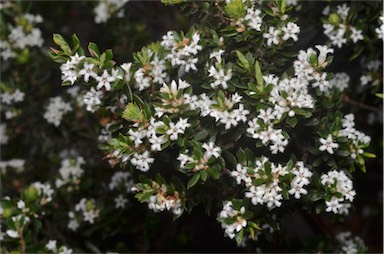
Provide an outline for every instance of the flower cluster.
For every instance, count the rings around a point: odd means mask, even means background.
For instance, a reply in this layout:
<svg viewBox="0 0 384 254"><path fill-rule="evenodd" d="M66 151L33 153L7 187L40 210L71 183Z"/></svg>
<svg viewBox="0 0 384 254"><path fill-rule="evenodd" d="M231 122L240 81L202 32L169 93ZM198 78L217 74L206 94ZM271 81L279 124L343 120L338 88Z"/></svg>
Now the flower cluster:
<svg viewBox="0 0 384 254"><path fill-rule="evenodd" d="M99 0L97 5L94 9L95 17L95 22L98 23L104 23L108 21L113 15L115 15L119 18L125 17L124 16L124 11L123 6L130 0Z"/></svg>
<svg viewBox="0 0 384 254"><path fill-rule="evenodd" d="M247 122L247 115L250 113L241 102L242 97L237 93L231 95L230 98L225 97L224 93L219 92L217 98L213 100L209 99L205 94L200 95L201 99L195 103L195 107L200 108L200 116L204 117L209 115L215 119L215 121L225 125L225 129L230 129L237 126L241 122Z"/></svg>
<svg viewBox="0 0 384 254"><path fill-rule="evenodd" d="M14 117L18 114L18 110L12 106L15 105L13 104L19 103L24 101L25 93L19 90L20 89L16 89L12 92L8 92L6 91L2 92L1 97L1 111L5 111L5 117L6 119L10 119Z"/></svg>
<svg viewBox="0 0 384 254"><path fill-rule="evenodd" d="M54 191L49 183L46 183L36 182L32 184L31 185L32 189L31 192L36 192L35 196L37 194L40 205L44 205L52 201L53 197Z"/></svg>
<svg viewBox="0 0 384 254"><path fill-rule="evenodd" d="M270 47L270 46L275 45L280 45L283 41L287 41L290 39L294 40L292 41L297 41L298 39L298 35L300 32L300 28L296 23L292 22L289 22L284 26L277 28L273 26L268 27L268 32L264 32L263 36L267 41L266 40L266 45Z"/></svg>
<svg viewBox="0 0 384 254"><path fill-rule="evenodd" d="M10 159L12 160L4 161L0 161L0 172L3 174L5 174L8 167L10 167L17 170L15 171L19 173L23 171L24 171L25 161L24 159Z"/></svg>
<svg viewBox="0 0 384 254"><path fill-rule="evenodd" d="M60 178L56 179L55 184L56 188L60 188L66 185L70 185L68 187L69 191L72 187L70 186L73 185L75 186L80 184L81 180L81 176L83 175L84 171L83 167L81 166L85 164L85 160L81 157L78 157L75 159L68 158L61 161L61 167L59 170Z"/></svg>
<svg viewBox="0 0 384 254"><path fill-rule="evenodd" d="M346 137L353 142L350 148L351 149L350 151L352 159L356 158L358 154L362 154L363 152L362 148L368 146L371 141L371 138L363 133L355 129L355 124L354 120L355 118L353 114L346 114L342 120L342 126L343 128L338 135Z"/></svg>
<svg viewBox="0 0 384 254"><path fill-rule="evenodd" d="M56 126L57 127L60 125L64 115L69 112L73 110L72 106L68 103L63 100L61 96L51 97L47 107L47 111L43 115L47 122L52 124Z"/></svg>
<svg viewBox="0 0 384 254"><path fill-rule="evenodd" d="M366 68L364 68L364 73L365 74L360 77L360 82L362 86L367 86L369 83L369 86L377 86L381 84L382 84L382 68L379 67L382 66L382 61L378 60L374 60L376 61L371 61L367 63L362 63L364 64Z"/></svg>
<svg viewBox="0 0 384 254"><path fill-rule="evenodd" d="M212 165L216 165L214 158L219 158L221 154L221 148L216 146L213 142L208 143L204 143L201 147L198 143L194 148L192 156L188 155L188 151L185 151L185 153L180 153L177 159L180 161L180 170L188 170L192 172L197 172L203 170L209 170ZM204 153L203 154L202 149L205 149Z"/></svg>
<svg viewBox="0 0 384 254"><path fill-rule="evenodd" d="M343 91L349 87L350 77L347 73L343 72L341 73L335 73L334 77L330 80L329 79L329 83L330 89L336 88L341 91Z"/></svg>
<svg viewBox="0 0 384 254"><path fill-rule="evenodd" d="M335 51L331 48L329 48L326 46L318 45L314 47L320 52L318 53L312 48L307 49L306 51L302 50L299 51L298 58L294 63L295 73L300 81L308 82L310 83L312 87L317 88L322 92L328 93L331 88L330 83L327 79L327 73L320 71L330 64L331 60L328 56L329 53L333 53Z"/></svg>
<svg viewBox="0 0 384 254"><path fill-rule="evenodd" d="M233 204L232 201L224 201L223 204L223 210L219 213L218 218L219 221L221 221L221 225L224 230L226 235L230 238L233 239L235 236L235 232L239 232L244 228L247 226L247 219L245 218L249 217L249 214L246 214L246 210L244 206L239 207L241 208L235 209Z"/></svg>
<svg viewBox="0 0 384 254"><path fill-rule="evenodd" d="M313 174L304 166L303 162L297 162L295 166L290 169L288 168L292 166L282 166L282 165L269 162L266 157L262 157L254 163L250 163L247 167L241 164L237 164L236 170L231 172L231 176L236 179L237 184L244 182L247 192L245 192L245 197L251 199L252 205L262 205L266 204L269 209L273 209L275 207L279 207L282 205L283 195L283 191L285 192L285 196L287 199L287 193L294 195L296 199L300 199L301 195L305 195L309 192L303 187L310 183L309 179ZM285 183L290 180L290 187Z"/></svg>
<svg viewBox="0 0 384 254"><path fill-rule="evenodd" d="M327 195L325 196L326 212L332 212L336 214L348 214L351 206L350 202L352 202L356 193L353 188L353 184L350 178L348 178L346 174L342 171L333 170L321 175L321 183L324 187L326 191Z"/></svg>
<svg viewBox="0 0 384 254"><path fill-rule="evenodd" d="M148 203L148 208L155 212L159 212L167 210L172 212L176 217L180 216L183 212L183 203L182 199L185 194L176 191L174 185L167 185L164 180L161 176L157 175L156 181L146 179L145 183L139 183L131 190L138 192L135 197L139 199L142 202Z"/></svg>
<svg viewBox="0 0 384 254"><path fill-rule="evenodd" d="M328 16L328 19L324 19L323 26L324 30L324 34L329 38L332 44L340 48L345 44L350 41L356 43L361 40L364 40L363 31L359 29L359 25L356 27L348 23L348 18L350 7L346 4L336 6L336 10L331 9L328 5L323 12L323 14Z"/></svg>
<svg viewBox="0 0 384 254"><path fill-rule="evenodd" d="M379 22L381 23L380 27L376 28L375 31L377 33L377 37L380 39L384 39L384 16L380 16L379 18Z"/></svg>
<svg viewBox="0 0 384 254"><path fill-rule="evenodd" d="M8 36L5 38L1 38L0 42L0 46L1 52L0 57L5 60L17 57L19 54L23 54L27 57L29 48L36 47L41 47L43 44L42 33L40 29L35 27L37 23L41 23L44 21L40 15L35 15L27 13L23 15L17 15L13 17L15 21L15 26L9 24L9 26L5 28L5 33L2 33L2 35L6 34Z"/></svg>
<svg viewBox="0 0 384 254"><path fill-rule="evenodd" d="M339 243L340 246L338 250L339 253L346 253L355 254L359 253L366 252L367 248L361 238L357 236L353 237L351 233L352 232L340 232L340 233L336 235L336 239Z"/></svg>
<svg viewBox="0 0 384 254"><path fill-rule="evenodd" d="M49 240L45 247L49 252L56 254L72 254L73 252L73 250L64 245L63 245L59 247L57 245L57 240Z"/></svg>
<svg viewBox="0 0 384 254"><path fill-rule="evenodd" d="M195 32L189 36L182 37L176 36L175 32L170 31L165 35L164 35L162 39L161 44L168 53L164 58L169 61L172 66L179 66L183 71L188 72L192 70L196 71L197 69L196 65L198 60L196 57L197 53L202 50L202 46L198 44L200 40L200 35L196 32Z"/></svg>
<svg viewBox="0 0 384 254"><path fill-rule="evenodd" d="M79 226L80 226L79 221L82 221L87 222L91 224L94 224L96 219L99 217L100 210L99 209L96 205L95 200L91 199L82 198L79 202L75 207L75 212L71 211L68 214L68 215L70 219L68 224L68 228L74 231L76 231Z"/></svg>

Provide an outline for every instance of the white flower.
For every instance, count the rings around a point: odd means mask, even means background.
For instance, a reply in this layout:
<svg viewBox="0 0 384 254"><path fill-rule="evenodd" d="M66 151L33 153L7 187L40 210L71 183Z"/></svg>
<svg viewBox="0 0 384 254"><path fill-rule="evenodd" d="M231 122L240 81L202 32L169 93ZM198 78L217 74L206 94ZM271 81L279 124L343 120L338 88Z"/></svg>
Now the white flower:
<svg viewBox="0 0 384 254"><path fill-rule="evenodd" d="M366 85L370 82L372 82L372 77L369 75L364 75L360 77L360 79L361 85L365 86Z"/></svg>
<svg viewBox="0 0 384 254"><path fill-rule="evenodd" d="M111 82L113 82L117 79L116 78L111 76L108 72L109 71L105 70L104 71L102 75L103 76L98 76L94 79L99 82L97 86L98 91L99 90L103 88L103 87L108 91L112 90L111 89Z"/></svg>
<svg viewBox="0 0 384 254"><path fill-rule="evenodd" d="M327 56L330 52L332 54L334 53L334 49L329 47L325 45L316 45L316 50L317 48L319 52L318 59L318 65L324 67L325 67L326 60Z"/></svg>
<svg viewBox="0 0 384 254"><path fill-rule="evenodd" d="M220 69L218 70L212 66L211 66L209 70L208 69L209 75L209 77L213 77L215 80L214 82L209 85L213 88L215 88L220 85L225 89L227 89L228 86L227 83L232 77L232 69L228 69L225 73L224 69Z"/></svg>
<svg viewBox="0 0 384 254"><path fill-rule="evenodd" d="M283 40L289 40L287 39L291 38L295 41L299 40L297 36L300 31L300 27L296 24L292 22L289 22L286 26L282 28L282 30L284 33Z"/></svg>
<svg viewBox="0 0 384 254"><path fill-rule="evenodd" d="M17 208L20 209L24 209L25 207L25 202L23 200L19 200L17 203Z"/></svg>
<svg viewBox="0 0 384 254"><path fill-rule="evenodd" d="M104 92L95 90L94 87L91 87L91 90L86 93L83 98L83 102L86 106L86 110L92 112L92 113L96 111L101 103L101 100L103 96L103 93Z"/></svg>
<svg viewBox="0 0 384 254"><path fill-rule="evenodd" d="M125 208L125 206L128 201L127 199L123 197L124 196L120 194L117 198L114 199L115 203L115 207L116 209L121 208Z"/></svg>
<svg viewBox="0 0 384 254"><path fill-rule="evenodd" d="M141 171L145 172L149 170L150 166L154 161L154 160L155 159L150 157L150 153L147 151L146 150L143 154L135 153L133 154L133 158L130 159L131 164Z"/></svg>
<svg viewBox="0 0 384 254"><path fill-rule="evenodd" d="M53 251L51 252L56 252L57 247L56 243L57 245L57 241L55 240L49 240L49 241L45 246L47 249Z"/></svg>
<svg viewBox="0 0 384 254"><path fill-rule="evenodd" d="M335 197L334 197L329 201L327 201L325 202L327 207L326 208L326 212L331 212L332 210L332 212L337 214L339 209L343 206L339 203L339 200Z"/></svg>
<svg viewBox="0 0 384 254"><path fill-rule="evenodd" d="M251 28L257 31L261 31L262 19L260 16L261 12L260 10L256 9L256 10L252 8L248 8L247 10L247 14L244 18L244 20L248 21L247 25Z"/></svg>
<svg viewBox="0 0 384 254"><path fill-rule="evenodd" d="M79 74L84 76L84 80L85 82L89 82L89 79L90 77L95 78L97 77L97 73L93 71L93 69L95 65L93 64L87 63L89 62L84 62L83 70L82 68L79 73Z"/></svg>
<svg viewBox="0 0 384 254"><path fill-rule="evenodd" d="M14 230L7 230L6 233L9 237L14 238L19 238L20 237L18 232Z"/></svg>
<svg viewBox="0 0 384 254"><path fill-rule="evenodd" d="M341 46L347 42L347 39L344 37L346 30L341 28L335 33L330 35L329 37L333 45L337 45L339 48L343 47Z"/></svg>
<svg viewBox="0 0 384 254"><path fill-rule="evenodd" d="M222 62L222 55L225 51L221 49L220 50L213 52L210 54L210 59L215 58L219 64L220 63Z"/></svg>
<svg viewBox="0 0 384 254"><path fill-rule="evenodd" d="M362 30L359 30L354 27L352 27L350 28L352 33L351 33L350 37L354 43L355 43L360 40L364 40L364 38L362 34Z"/></svg>
<svg viewBox="0 0 384 254"><path fill-rule="evenodd" d="M221 153L221 148L216 146L214 146L216 145L212 142L207 143L209 144L205 143L201 146L206 150L205 155L204 157L211 158L213 155L216 158L220 157Z"/></svg>
<svg viewBox="0 0 384 254"><path fill-rule="evenodd" d="M72 254L73 250L69 248L65 247L67 246L62 246L59 251L58 254Z"/></svg>
<svg viewBox="0 0 384 254"><path fill-rule="evenodd" d="M132 64L130 61L129 63L125 63L120 66L124 71L125 75L124 76L125 81L128 82L130 81L131 75L131 69L130 71Z"/></svg>
<svg viewBox="0 0 384 254"><path fill-rule="evenodd" d="M347 18L348 14L350 8L346 5L348 4L344 4L342 5L338 5L337 8L337 12L341 17L344 21Z"/></svg>
<svg viewBox="0 0 384 254"><path fill-rule="evenodd" d="M375 29L376 34L377 32L377 37L380 39L384 39L384 16L380 16L382 17L379 17L380 23L381 21L381 26Z"/></svg>
<svg viewBox="0 0 384 254"><path fill-rule="evenodd" d="M278 45L279 43L279 31L275 29L276 28L272 26L270 27L269 28L268 33L264 33L263 36L263 37L267 39L267 46L271 46L273 44Z"/></svg>
<svg viewBox="0 0 384 254"><path fill-rule="evenodd" d="M334 149L336 150L339 146L338 144L333 142L333 139L331 134L329 134L326 139L320 138L320 140L319 140L322 145L319 148L320 151L326 151L331 154L334 154Z"/></svg>

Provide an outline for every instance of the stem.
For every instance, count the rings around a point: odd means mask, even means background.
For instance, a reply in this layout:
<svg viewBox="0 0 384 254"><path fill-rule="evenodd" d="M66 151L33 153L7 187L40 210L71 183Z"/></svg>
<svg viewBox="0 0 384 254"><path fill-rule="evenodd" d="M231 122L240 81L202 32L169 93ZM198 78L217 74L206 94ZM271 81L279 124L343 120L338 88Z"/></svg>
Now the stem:
<svg viewBox="0 0 384 254"><path fill-rule="evenodd" d="M26 254L26 245L23 234L22 230L19 230L18 233L20 236L20 249L22 250L20 250L22 254Z"/></svg>
<svg viewBox="0 0 384 254"><path fill-rule="evenodd" d="M346 94L343 99L343 101L350 104L367 110L377 112L381 112L381 110L372 106L367 105L361 102L355 101L351 99Z"/></svg>

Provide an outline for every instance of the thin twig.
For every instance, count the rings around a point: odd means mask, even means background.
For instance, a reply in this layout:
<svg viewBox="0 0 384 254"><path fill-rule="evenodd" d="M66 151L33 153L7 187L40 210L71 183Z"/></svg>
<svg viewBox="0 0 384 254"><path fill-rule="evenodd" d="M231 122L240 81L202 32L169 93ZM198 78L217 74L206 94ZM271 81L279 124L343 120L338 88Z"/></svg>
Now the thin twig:
<svg viewBox="0 0 384 254"><path fill-rule="evenodd" d="M343 99L343 101L352 105L365 109L371 111L380 112L382 111L378 108L376 108L372 106L367 105L361 102L355 101L351 99L346 95L345 95Z"/></svg>

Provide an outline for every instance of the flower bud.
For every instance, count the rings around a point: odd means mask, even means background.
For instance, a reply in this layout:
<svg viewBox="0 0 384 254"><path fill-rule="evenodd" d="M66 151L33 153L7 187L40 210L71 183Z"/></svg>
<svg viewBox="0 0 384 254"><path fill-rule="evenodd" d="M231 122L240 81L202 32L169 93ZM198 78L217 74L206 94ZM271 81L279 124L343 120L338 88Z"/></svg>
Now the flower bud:
<svg viewBox="0 0 384 254"><path fill-rule="evenodd" d="M37 188L33 186L29 186L28 188L24 190L24 197L27 202L32 202L36 200L39 196L39 194Z"/></svg>
<svg viewBox="0 0 384 254"><path fill-rule="evenodd" d="M336 13L331 13L328 18L329 23L333 25L337 25L341 23L341 17Z"/></svg>

